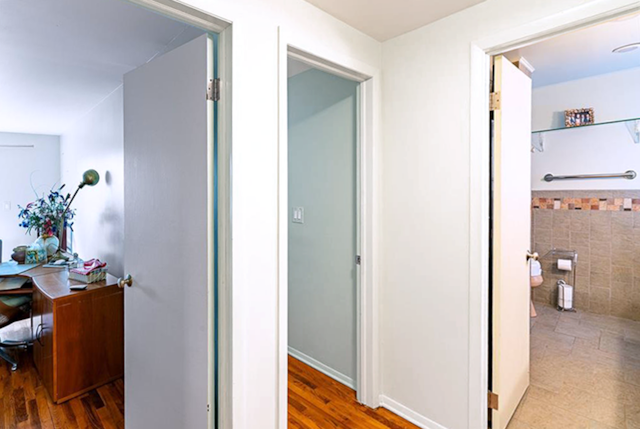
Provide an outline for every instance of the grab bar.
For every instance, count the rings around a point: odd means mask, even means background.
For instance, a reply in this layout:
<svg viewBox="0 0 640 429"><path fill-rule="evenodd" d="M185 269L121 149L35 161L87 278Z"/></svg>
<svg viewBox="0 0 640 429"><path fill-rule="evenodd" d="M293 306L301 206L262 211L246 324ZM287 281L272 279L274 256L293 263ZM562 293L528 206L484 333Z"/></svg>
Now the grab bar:
<svg viewBox="0 0 640 429"><path fill-rule="evenodd" d="M613 173L611 174L597 174L577 175L573 175L555 176L552 174L546 174L543 178L546 182L550 182L556 180L588 179L595 179L618 178L625 178L629 180L635 179L637 175L635 171L629 170L624 173L618 174Z"/></svg>

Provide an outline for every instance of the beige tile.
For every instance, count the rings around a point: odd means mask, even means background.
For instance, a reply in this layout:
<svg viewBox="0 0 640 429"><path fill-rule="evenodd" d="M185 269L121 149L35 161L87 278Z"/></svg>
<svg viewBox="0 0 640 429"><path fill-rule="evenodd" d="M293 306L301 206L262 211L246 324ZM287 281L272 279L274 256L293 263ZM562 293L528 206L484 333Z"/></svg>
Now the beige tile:
<svg viewBox="0 0 640 429"><path fill-rule="evenodd" d="M633 267L627 267L615 265L611 267L612 271L612 282L617 282L624 283L633 284Z"/></svg>
<svg viewBox="0 0 640 429"><path fill-rule="evenodd" d="M553 225L552 223L553 215L553 210L533 210L533 224L536 229L540 228L545 229L552 229Z"/></svg>
<svg viewBox="0 0 640 429"><path fill-rule="evenodd" d="M552 245L557 249L570 249L571 247L570 238L569 240L569 235L567 234L566 238L562 237L554 236L552 240ZM554 233L555 235L555 230Z"/></svg>
<svg viewBox="0 0 640 429"><path fill-rule="evenodd" d="M570 238L571 247L575 249L577 247L585 247L589 246L590 241L590 237L589 232L577 231L571 231Z"/></svg>
<svg viewBox="0 0 640 429"><path fill-rule="evenodd" d="M589 339L599 339L601 334L601 330L591 326L581 324L579 320L560 320L555 328L555 332L562 334L580 338Z"/></svg>
<svg viewBox="0 0 640 429"><path fill-rule="evenodd" d="M621 336L604 331L601 336L599 349L606 352L620 355L625 357L634 358L634 359L640 356L640 344L627 341Z"/></svg>
<svg viewBox="0 0 640 429"><path fill-rule="evenodd" d="M579 231L588 233L590 229L590 211L572 211L570 217L571 219L570 223L570 227L571 231Z"/></svg>
<svg viewBox="0 0 640 429"><path fill-rule="evenodd" d="M632 404L625 407L625 412L627 429L640 429L640 404Z"/></svg>
<svg viewBox="0 0 640 429"><path fill-rule="evenodd" d="M558 407L532 397L528 397L525 402L518 416L518 420L535 428L540 429L588 429L590 426L590 421L586 418L571 414Z"/></svg>
<svg viewBox="0 0 640 429"><path fill-rule="evenodd" d="M614 295L614 290L619 291L619 285L614 283L612 286L612 296L611 301L610 314L613 316L630 319L633 318L635 309L633 303L627 297L618 298L617 291Z"/></svg>
<svg viewBox="0 0 640 429"><path fill-rule="evenodd" d="M593 392L599 397L608 400L615 401L621 404L627 405L640 404L640 386L636 386L629 383L603 378L595 379L593 387Z"/></svg>
<svg viewBox="0 0 640 429"><path fill-rule="evenodd" d="M558 229L559 230L570 230L572 212L565 210L554 210L553 213L552 225L554 230Z"/></svg>
<svg viewBox="0 0 640 429"><path fill-rule="evenodd" d="M599 242L597 241L593 242L593 240L590 244L590 251L592 256L598 256L611 257L611 241ZM578 262L581 262L580 258Z"/></svg>
<svg viewBox="0 0 640 429"><path fill-rule="evenodd" d="M592 255L590 259L590 270L591 274L596 273L602 273L611 274L611 258L598 256L594 256Z"/></svg>
<svg viewBox="0 0 640 429"><path fill-rule="evenodd" d="M507 429L536 429L531 426L516 419L512 419L507 427Z"/></svg>
<svg viewBox="0 0 640 429"><path fill-rule="evenodd" d="M626 249L622 247L617 247L612 245L611 257L611 261L612 265L620 266L633 267L635 262L635 254L633 250Z"/></svg>
<svg viewBox="0 0 640 429"><path fill-rule="evenodd" d="M611 274L606 273L592 272L590 275L590 294L593 295L595 289L605 289L609 290L611 286ZM605 292L600 291L601 294Z"/></svg>
<svg viewBox="0 0 640 429"><path fill-rule="evenodd" d="M551 243L552 241L552 230L550 229L537 229L536 227L535 232L535 242L538 243Z"/></svg>
<svg viewBox="0 0 640 429"><path fill-rule="evenodd" d="M612 213L611 220L612 233L617 234L631 234L633 226L633 212L626 212L616 212Z"/></svg>

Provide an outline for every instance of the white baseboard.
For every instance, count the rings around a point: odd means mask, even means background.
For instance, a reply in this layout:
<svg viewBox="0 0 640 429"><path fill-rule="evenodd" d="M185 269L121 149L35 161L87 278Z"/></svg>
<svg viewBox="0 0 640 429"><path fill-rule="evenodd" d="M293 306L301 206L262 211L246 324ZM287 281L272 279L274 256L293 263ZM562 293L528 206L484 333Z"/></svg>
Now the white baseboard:
<svg viewBox="0 0 640 429"><path fill-rule="evenodd" d="M448 429L443 426L412 410L390 398L384 395L380 395L380 405L408 421L424 429Z"/></svg>
<svg viewBox="0 0 640 429"><path fill-rule="evenodd" d="M289 355L297 359L328 376L352 389L356 390L356 384L354 380L347 376L333 369L319 361L289 346L288 351Z"/></svg>

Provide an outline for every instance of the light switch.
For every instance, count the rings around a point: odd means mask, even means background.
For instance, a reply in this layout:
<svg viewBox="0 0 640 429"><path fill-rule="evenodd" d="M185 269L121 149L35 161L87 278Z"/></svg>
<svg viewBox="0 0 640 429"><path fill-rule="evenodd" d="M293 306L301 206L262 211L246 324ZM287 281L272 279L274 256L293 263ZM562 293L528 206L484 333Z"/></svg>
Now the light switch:
<svg viewBox="0 0 640 429"><path fill-rule="evenodd" d="M9 201L4 201L3 206L3 210L8 211L12 210L11 209L11 202Z"/></svg>
<svg viewBox="0 0 640 429"><path fill-rule="evenodd" d="M293 218L292 222L295 223L303 224L304 222L304 208L302 207L294 207L293 210Z"/></svg>

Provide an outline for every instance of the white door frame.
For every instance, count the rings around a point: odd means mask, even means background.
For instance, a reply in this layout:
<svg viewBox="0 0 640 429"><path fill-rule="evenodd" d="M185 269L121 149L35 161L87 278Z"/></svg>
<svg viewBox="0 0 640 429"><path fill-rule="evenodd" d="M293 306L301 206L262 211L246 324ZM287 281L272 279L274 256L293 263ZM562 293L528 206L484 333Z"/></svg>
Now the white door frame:
<svg viewBox="0 0 640 429"><path fill-rule="evenodd" d="M379 101L373 99L374 92L379 94L380 77L379 71L365 66L353 66L353 61L347 61L343 58L335 58L331 52L318 52L293 43L286 30L279 27L279 60L278 83L279 98L278 165L278 358L278 428L283 429L287 428L288 367L288 148L287 58L291 57L325 71L359 82L359 112L358 135L359 198L360 218L358 235L361 260L357 297L357 356L356 387L358 400L369 407L379 407L378 274L379 238L377 232L379 205L378 181L380 170L377 164L379 156L378 117Z"/></svg>
<svg viewBox="0 0 640 429"><path fill-rule="evenodd" d="M215 361L214 322L215 318L214 293L215 274L213 257L209 258L207 269L208 287L208 323L209 330L208 359L208 402L213 409L209 412L208 428L231 429L232 401L231 343L232 339L231 322L231 155L231 80L232 26L230 22L175 0L126 0L145 8L209 32L218 33L218 73L221 83L221 101L218 106L218 134L217 138L218 146L218 255L218 366L214 369ZM216 227L214 223L214 151L213 144L209 144L207 167L208 198L207 253L214 256L214 238ZM218 372L218 416L215 412L215 391L214 374ZM213 143L213 138L208 139Z"/></svg>
<svg viewBox="0 0 640 429"><path fill-rule="evenodd" d="M640 11L640 2L636 0L601 0L592 2L541 20L518 27L472 43L470 48L470 63L471 69L470 92L470 251L469 259L470 273L469 291L470 295L469 394L469 429L486 429L487 421L488 354L488 313L489 230L490 174L489 85L491 56L499 54L618 17Z"/></svg>

